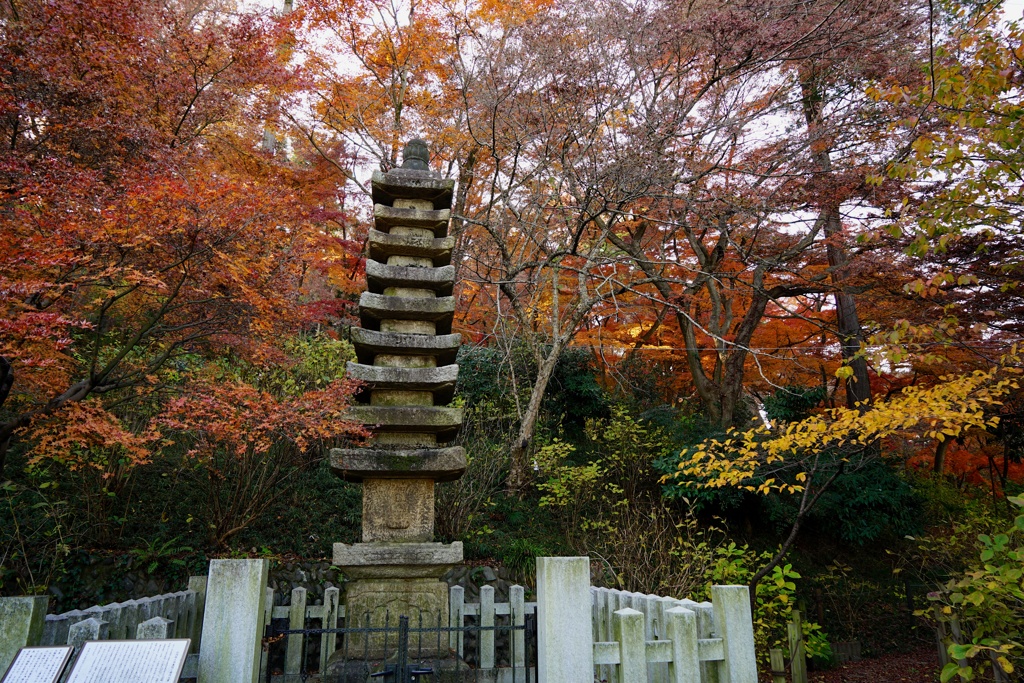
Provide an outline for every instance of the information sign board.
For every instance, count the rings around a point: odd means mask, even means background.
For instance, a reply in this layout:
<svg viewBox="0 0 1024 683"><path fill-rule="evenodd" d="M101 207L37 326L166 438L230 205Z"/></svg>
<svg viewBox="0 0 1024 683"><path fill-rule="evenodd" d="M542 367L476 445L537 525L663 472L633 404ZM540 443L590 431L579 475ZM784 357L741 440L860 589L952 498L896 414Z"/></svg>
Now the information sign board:
<svg viewBox="0 0 1024 683"><path fill-rule="evenodd" d="M66 683L177 683L188 653L190 639L174 639L170 640L125 640L91 641L85 642Z"/></svg>
<svg viewBox="0 0 1024 683"><path fill-rule="evenodd" d="M27 647L20 649L3 678L1 683L56 683L65 668L73 650L72 646L57 646L55 647Z"/></svg>

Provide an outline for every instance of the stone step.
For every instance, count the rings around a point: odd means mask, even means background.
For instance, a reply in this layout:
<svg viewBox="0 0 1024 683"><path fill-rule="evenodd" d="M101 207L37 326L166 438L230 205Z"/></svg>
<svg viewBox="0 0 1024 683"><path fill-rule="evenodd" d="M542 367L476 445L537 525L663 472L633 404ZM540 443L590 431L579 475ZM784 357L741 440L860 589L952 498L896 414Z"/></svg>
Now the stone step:
<svg viewBox="0 0 1024 683"><path fill-rule="evenodd" d="M435 174L405 169L394 169L388 172L374 171L372 178L372 202L392 207L395 199L425 199L431 201L435 210L450 209L454 190L454 180L440 177Z"/></svg>
<svg viewBox="0 0 1024 683"><path fill-rule="evenodd" d="M388 287L396 287L419 288L432 290L439 296L451 296L453 287L455 272L454 266L445 266L438 268L429 268L405 266L393 266L384 264L369 258L366 263L366 271L367 285L370 292L380 294Z"/></svg>
<svg viewBox="0 0 1024 683"><path fill-rule="evenodd" d="M433 406L385 406L355 405L349 407L346 412L347 419L366 425L373 431L382 432L403 432L435 434L440 441L449 441L455 437L462 423L462 409Z"/></svg>
<svg viewBox="0 0 1024 683"><path fill-rule="evenodd" d="M436 334L450 334L455 305L454 297L421 298L393 296L363 292L360 298L359 305L361 323L364 328L371 329L379 328L380 319L429 321L436 323Z"/></svg>
<svg viewBox="0 0 1024 683"><path fill-rule="evenodd" d="M370 258L382 263L386 263L389 256L410 256L432 259L434 267L439 267L449 265L454 244L454 238L449 237L439 238L422 237L410 235L394 235L371 229L368 236Z"/></svg>
<svg viewBox="0 0 1024 683"><path fill-rule="evenodd" d="M405 208L397 208L377 203L374 207L375 227L383 232L387 232L394 227L404 227L421 228L431 230L437 238L446 237L451 213L448 209L430 211L421 209Z"/></svg>
<svg viewBox="0 0 1024 683"><path fill-rule="evenodd" d="M373 365L375 355L382 354L411 356L432 356L436 358L438 367L454 364L461 341L461 334L450 334L434 336L428 335L385 332L360 328L351 328L350 332L359 362L366 365Z"/></svg>
<svg viewBox="0 0 1024 683"><path fill-rule="evenodd" d="M370 389L393 389L409 391L433 391L435 405L445 405L453 398L458 372L458 365L428 368L386 367L348 362L347 367L348 377L368 383L369 387L360 393L368 402Z"/></svg>
<svg viewBox="0 0 1024 683"><path fill-rule="evenodd" d="M441 482L457 480L467 467L464 447L455 446L446 448L394 449L373 448L335 449L330 450L330 465L334 474L350 482L361 482L367 478L423 478Z"/></svg>

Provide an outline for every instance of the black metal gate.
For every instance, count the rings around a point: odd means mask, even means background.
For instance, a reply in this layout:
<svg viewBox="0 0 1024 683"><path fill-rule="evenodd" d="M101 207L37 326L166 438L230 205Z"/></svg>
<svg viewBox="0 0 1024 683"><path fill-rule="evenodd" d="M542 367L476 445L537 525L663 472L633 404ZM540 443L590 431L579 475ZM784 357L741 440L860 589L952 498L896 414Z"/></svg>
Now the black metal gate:
<svg viewBox="0 0 1024 683"><path fill-rule="evenodd" d="M364 625L341 628L311 628L295 629L279 626L285 619L274 619L266 628L262 651L261 679L263 683L441 683L536 683L537 635L535 614L526 613L519 625L511 615L496 620L495 625L436 626L424 625L422 616L414 626L405 615L395 619L387 613L383 626L371 626L369 614L365 616ZM286 674L284 664L287 642L290 636L302 638L301 664L298 673ZM330 655L328 665L321 671L318 663L323 660L316 651L324 634L336 634L338 648Z"/></svg>

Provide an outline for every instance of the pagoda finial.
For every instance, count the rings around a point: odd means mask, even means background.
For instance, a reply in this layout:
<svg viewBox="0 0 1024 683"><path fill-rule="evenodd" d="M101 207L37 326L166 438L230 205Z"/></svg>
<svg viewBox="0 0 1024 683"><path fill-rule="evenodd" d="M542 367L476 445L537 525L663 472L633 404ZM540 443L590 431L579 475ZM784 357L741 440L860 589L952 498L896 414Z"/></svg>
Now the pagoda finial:
<svg viewBox="0 0 1024 683"><path fill-rule="evenodd" d="M418 138L413 138L406 143L403 152L403 160L402 169L429 171L429 148L428 144L425 140Z"/></svg>

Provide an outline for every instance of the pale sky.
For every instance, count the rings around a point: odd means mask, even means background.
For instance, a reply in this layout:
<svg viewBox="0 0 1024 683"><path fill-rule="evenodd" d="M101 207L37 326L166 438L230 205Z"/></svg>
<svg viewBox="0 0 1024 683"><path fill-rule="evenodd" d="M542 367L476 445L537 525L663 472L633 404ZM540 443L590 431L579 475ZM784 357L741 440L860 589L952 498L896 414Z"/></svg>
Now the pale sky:
<svg viewBox="0 0 1024 683"><path fill-rule="evenodd" d="M1004 17L1009 21L1015 19L1020 19L1024 13L1024 0L1006 0L1004 6Z"/></svg>

